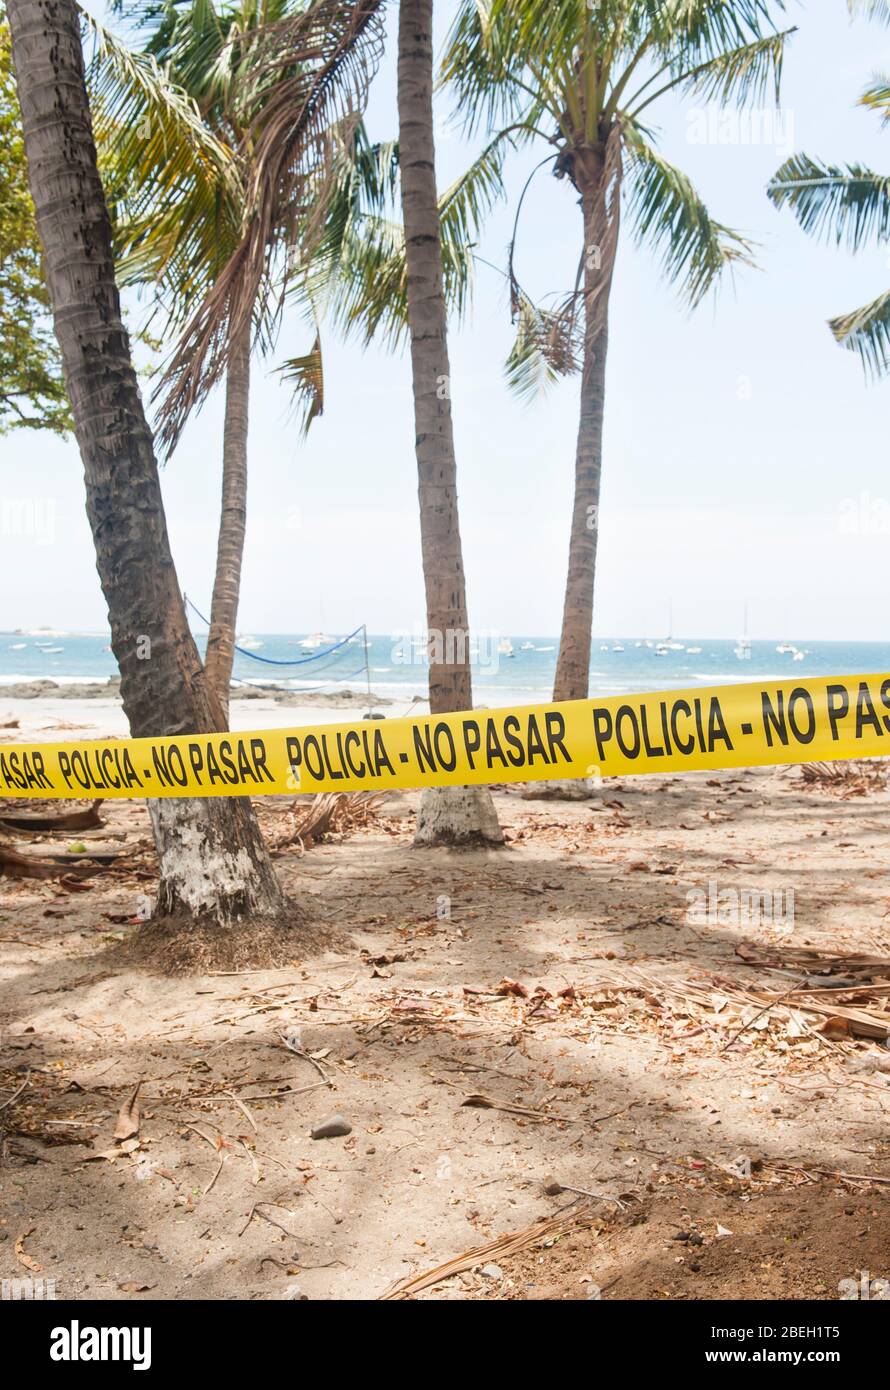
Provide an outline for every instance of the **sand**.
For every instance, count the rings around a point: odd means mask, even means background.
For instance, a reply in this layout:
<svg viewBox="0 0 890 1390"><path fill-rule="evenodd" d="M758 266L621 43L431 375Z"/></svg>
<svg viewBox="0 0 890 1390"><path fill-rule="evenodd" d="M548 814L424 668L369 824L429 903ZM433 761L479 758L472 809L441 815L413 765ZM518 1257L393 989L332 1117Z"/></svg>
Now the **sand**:
<svg viewBox="0 0 890 1390"><path fill-rule="evenodd" d="M25 1092L1 1113L0 1277L21 1277L35 1260L63 1298L378 1298L413 1276L569 1207L573 1194L544 1195L548 1178L620 1201L590 1200L574 1234L509 1256L481 1257L421 1298L602 1298L837 1297L842 1278L889 1276L887 1189L836 1173L890 1179L887 1054L880 1044L795 1026L786 1008L749 1023L725 1000L730 988L789 987L801 978L794 951L890 953L887 936L890 793L877 781L810 787L791 769L608 782L589 803L524 801L517 790L495 792L508 848L459 854L410 848L416 794L394 796L365 830L275 859L282 879L318 923L347 934L347 945L274 971L170 980L120 962L120 949L153 891L155 860L142 804L105 803L106 827L76 838L126 853L121 870L97 875L81 893L54 882L0 881L0 1106L27 1079ZM793 924L687 921L688 893L709 886L795 891ZM111 1158L116 1115L141 1080L141 1123L133 1151ZM64 704L86 736L113 731L114 707ZM57 711L22 701L22 737L49 736ZM310 1130L337 1112L352 1126L348 1136L314 1141ZM280 800L259 808L269 834L289 813ZM705 991L706 1006L683 1001L690 985ZM738 949L776 963L748 965ZM298 1056L281 1041L298 1030ZM26 853L46 846L17 837Z"/></svg>
<svg viewBox="0 0 890 1390"><path fill-rule="evenodd" d="M128 736L129 729L119 698L98 693L91 696L71 693L76 687L65 687L65 693L35 697L8 694L9 687L0 687L0 726L16 720L20 726L16 731L0 728L0 740L12 743L14 733L20 742L37 739L50 740L55 729L61 739L74 730L85 738ZM241 731L274 727L306 727L314 724L348 722L364 717L368 697L341 692L336 697L291 694L233 698L230 710L232 728ZM389 718L408 713L405 702L395 704L386 697L374 696L373 708ZM414 712L424 712L426 705L415 705Z"/></svg>

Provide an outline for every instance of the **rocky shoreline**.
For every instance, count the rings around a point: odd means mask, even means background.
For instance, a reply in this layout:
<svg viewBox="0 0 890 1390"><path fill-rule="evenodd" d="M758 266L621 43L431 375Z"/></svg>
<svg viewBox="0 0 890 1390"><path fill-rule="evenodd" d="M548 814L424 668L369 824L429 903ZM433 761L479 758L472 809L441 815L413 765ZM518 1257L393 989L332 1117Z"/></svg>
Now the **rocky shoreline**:
<svg viewBox="0 0 890 1390"><path fill-rule="evenodd" d="M49 699L92 700L105 699L120 700L120 677L112 677L105 681L99 682L61 684L47 679L36 679L0 686L0 699ZM232 686L231 702L265 699L284 706L317 706L331 708L357 709L366 707L368 699L366 692L346 690L326 693L285 690L276 687ZM395 703L392 698L372 694L372 705L379 707L388 707Z"/></svg>

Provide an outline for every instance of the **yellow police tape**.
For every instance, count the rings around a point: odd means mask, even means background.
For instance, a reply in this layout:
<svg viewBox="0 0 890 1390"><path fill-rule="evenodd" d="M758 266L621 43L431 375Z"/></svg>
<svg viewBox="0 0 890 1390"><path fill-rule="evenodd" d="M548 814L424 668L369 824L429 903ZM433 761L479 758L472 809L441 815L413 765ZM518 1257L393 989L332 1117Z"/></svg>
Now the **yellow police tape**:
<svg viewBox="0 0 890 1390"><path fill-rule="evenodd" d="M777 681L420 717L242 733L0 746L0 797L77 798L197 797L375 790L660 773L890 756L890 674L799 681Z"/></svg>

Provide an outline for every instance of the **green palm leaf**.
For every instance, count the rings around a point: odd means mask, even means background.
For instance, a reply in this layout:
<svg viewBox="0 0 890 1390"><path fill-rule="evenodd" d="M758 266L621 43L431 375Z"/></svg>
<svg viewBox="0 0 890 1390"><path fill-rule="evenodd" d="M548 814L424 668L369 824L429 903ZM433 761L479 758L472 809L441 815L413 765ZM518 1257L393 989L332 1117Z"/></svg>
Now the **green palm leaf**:
<svg viewBox="0 0 890 1390"><path fill-rule="evenodd" d="M307 435L313 421L324 413L324 373L320 333L317 333L312 347L308 353L285 361L279 370L282 380L291 387L295 404L301 417L301 430L303 437Z"/></svg>
<svg viewBox="0 0 890 1390"><path fill-rule="evenodd" d="M890 23L890 0L848 0L848 5L851 15L876 19L881 22Z"/></svg>
<svg viewBox="0 0 890 1390"><path fill-rule="evenodd" d="M157 176L162 169L170 186L181 178L204 175L213 187L232 178L232 150L206 127L196 104L182 88L171 82L152 56L133 52L85 10L81 10L82 20L94 40L92 57L87 69L97 143L111 150L120 165L130 167L136 175Z"/></svg>
<svg viewBox="0 0 890 1390"><path fill-rule="evenodd" d="M332 200L329 232L309 270L310 299L318 312L322 303L344 330L360 332L365 343L378 336L391 348L403 342L407 329L407 273L403 232L396 214L398 203L398 147L391 145L365 151L354 168L344 170L339 193ZM463 175L441 194L439 202L445 294L449 311L461 318L470 306L474 276L474 249L482 222L496 202L504 197L503 166L507 151L516 147L517 139L511 132L501 132L484 148Z"/></svg>
<svg viewBox="0 0 890 1390"><path fill-rule="evenodd" d="M777 207L789 206L805 232L844 244L855 252L868 240L874 239L881 243L886 242L890 233L890 177L879 175L861 165L838 166L822 163L804 154L795 154L779 169L768 185L768 195Z"/></svg>
<svg viewBox="0 0 890 1390"><path fill-rule="evenodd" d="M769 95L778 105L784 56L788 39L797 31L793 28L773 33L722 52L695 66L683 66L674 62L669 66L672 74L670 79L650 93L651 79L639 91L646 98L639 102L633 97L627 104L635 115L672 88L691 93L725 104L735 101L741 104L751 101L764 101Z"/></svg>
<svg viewBox="0 0 890 1390"><path fill-rule="evenodd" d="M871 303L847 315L830 320L830 327L837 341L845 347L858 353L867 374L875 378L883 376L890 372L890 289Z"/></svg>
<svg viewBox="0 0 890 1390"><path fill-rule="evenodd" d="M882 124L887 125L890 121L890 76L880 73L875 75L862 94L859 104L877 112L881 116Z"/></svg>
<svg viewBox="0 0 890 1390"><path fill-rule="evenodd" d="M628 204L636 237L641 243L650 242L662 251L662 269L670 280L681 283L685 298L694 308L725 271L736 265L753 265L752 245L738 233L714 220L687 176L661 156L647 141L638 127L627 130L625 141L628 177L626 184Z"/></svg>

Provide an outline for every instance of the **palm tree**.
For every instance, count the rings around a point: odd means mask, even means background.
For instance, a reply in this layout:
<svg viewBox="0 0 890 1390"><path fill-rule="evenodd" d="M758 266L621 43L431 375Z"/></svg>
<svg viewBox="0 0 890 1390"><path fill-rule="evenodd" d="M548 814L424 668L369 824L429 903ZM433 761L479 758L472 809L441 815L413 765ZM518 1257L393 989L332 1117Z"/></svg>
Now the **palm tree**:
<svg viewBox="0 0 890 1390"><path fill-rule="evenodd" d="M255 49L263 45L266 28L304 13L303 0L270 0L260 9L250 0L220 6L187 0L177 9L149 2L134 8L141 28L161 20L133 61L141 64L134 81L119 40L96 24L96 57L87 74L101 102L96 128L106 188L111 190L120 283L151 286L163 304L169 324L182 328L198 292L207 293L238 246L252 177L247 121L253 110L249 77ZM319 319L327 313L344 324L362 322L368 341L381 328L395 345L406 327L404 240L387 216L398 186L398 144L371 145L360 125L351 144L333 139L334 182L323 238L308 264L291 255L284 266L289 298L310 309L316 323L315 340L308 353L285 362L280 371L301 406L304 434L323 409L324 381ZM247 447L251 328L268 351L276 333L282 288L265 278L251 320L231 343L227 361L221 516L205 669L226 713L228 707L246 523ZM462 182L447 192L443 205L447 301L458 313L467 307L472 267L467 242L495 193L498 170L484 166L471 184ZM155 110L172 93L193 105L203 128L182 121L159 143ZM217 170L216 196L208 197L208 177ZM153 79L148 110L146 64Z"/></svg>
<svg viewBox="0 0 890 1390"><path fill-rule="evenodd" d="M64 435L72 428L58 350L49 322L48 303L32 201L29 191L19 108L12 71L11 44L4 8L0 3L0 436L19 428L43 429Z"/></svg>
<svg viewBox="0 0 890 1390"><path fill-rule="evenodd" d="M239 244L251 177L249 126L263 114L252 79L259 30L304 13L304 0L239 0L215 6L211 0L166 4L147 3L118 4L118 11L134 17L145 46L133 58L158 76L184 102L192 103L199 123L179 125L179 141L159 141L153 111L146 109L145 87L108 60L120 41L97 27L96 56L88 75L100 99L97 135L106 183L112 193L119 280L124 285L151 285L162 304L168 326L181 331L199 296L209 291ZM221 507L205 669L227 718L246 528L248 431L252 334L256 328L265 350L271 346L277 323L273 286L265 279L248 316L231 339L227 356ZM314 393L305 391L313 376L293 368L294 385L308 393L307 420L319 409ZM223 154L222 161L207 161L208 134ZM151 96L156 107L159 94L157 80ZM207 188L215 173L215 188Z"/></svg>
<svg viewBox="0 0 890 1390"><path fill-rule="evenodd" d="M761 98L771 87L777 100L787 31L779 32L772 21L770 0L470 0L462 0L443 66L472 130L484 121L518 145L542 139L553 151L544 161L558 179L568 179L577 193L582 216L584 247L574 286L555 310L537 309L516 280L511 247L510 272L517 338L509 363L509 380L521 391L538 381L581 367L581 403L565 601L554 692L555 700L586 698L588 692L602 456L609 304L623 199L638 238L660 251L665 275L681 284L688 303L694 307L727 268L750 262L750 245L739 235L714 220L686 175L659 152L648 124L652 107L669 92L725 103Z"/></svg>
<svg viewBox="0 0 890 1390"><path fill-rule="evenodd" d="M432 410L426 368L434 358L447 368L440 212L435 190L431 120L422 103L431 102L432 54L423 14L409 3L399 37L409 44L408 60L399 67L409 85L407 138L412 166L410 195L402 179L402 200L420 234L403 235L376 212L368 219L356 191L364 174L342 176L342 164L331 158L321 179L309 176L301 144L326 142L354 150L358 103L348 97L367 83L379 56L381 0L357 0L350 6L319 0L301 18L258 31L259 69L264 75L262 120L250 127L252 174L244 234L235 252L187 327L165 376L161 437L168 449L174 445L187 417L225 370L235 332L247 323L262 279L294 242L296 222L301 270L312 295L334 275L348 288L338 317L383 323L395 338L412 315L434 314L439 349L423 354L423 327L414 336L418 418L443 436L444 452L434 440L418 438L423 545L430 631L440 637L444 650L431 664L431 707L434 712L470 706L471 702L464 581L457 515L450 405L438 372L432 390L439 404ZM463 789L425 797L418 832L423 843L501 839L488 792ZM463 236L497 185L497 168L490 159L446 196L448 231L445 283L459 305L466 301L470 258ZM366 152L384 197L394 189L391 148ZM316 75L308 85L295 57L312 37ZM415 255L429 236L436 242L434 254ZM424 158L431 163L426 183L417 176ZM342 115L336 127L329 114L338 104ZM380 294L378 274L386 276L387 295ZM295 203L305 212L296 221L289 209ZM439 301L431 312L425 304L431 294ZM411 33L427 34L417 45Z"/></svg>
<svg viewBox="0 0 890 1390"><path fill-rule="evenodd" d="M878 174L859 164L839 166L825 163L804 154L794 154L778 170L768 186L768 196L778 208L788 206L807 233L847 245L854 254L871 239L885 246L890 240L890 176ZM890 372L890 289L860 308L829 320L830 330L840 345L859 354L867 375L878 378ZM885 126L890 120L890 79L879 75L865 89L858 103L879 113ZM848 0L851 13L861 13L890 24L890 4L885 0Z"/></svg>
<svg viewBox="0 0 890 1390"><path fill-rule="evenodd" d="M223 727L221 712L206 679L188 626L170 549L155 457L132 363L114 275L111 227L98 170L86 86L78 13L73 0L7 0L29 175L50 299L85 476L87 511L93 535L101 584L108 604L113 650L120 669L123 704L134 737L207 732ZM245 917L284 917L286 903L264 847L248 798L226 800L165 800L149 803L162 872L157 914L193 927L198 919L226 927Z"/></svg>
<svg viewBox="0 0 890 1390"><path fill-rule="evenodd" d="M410 333L421 534L430 651L429 656L429 694L431 715L472 708L468 619L457 498L457 479L450 396L450 375L439 205L436 182L433 107L432 0L400 0L398 48L398 92L401 193L407 273L407 312ZM456 788L423 793L414 843L431 844L503 840L489 792L480 788Z"/></svg>

